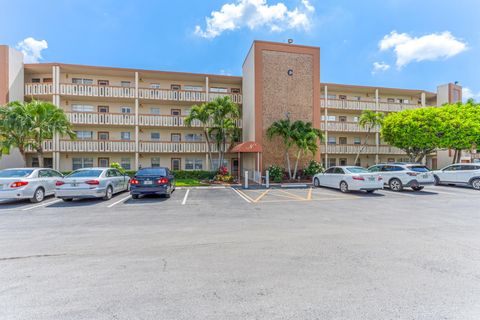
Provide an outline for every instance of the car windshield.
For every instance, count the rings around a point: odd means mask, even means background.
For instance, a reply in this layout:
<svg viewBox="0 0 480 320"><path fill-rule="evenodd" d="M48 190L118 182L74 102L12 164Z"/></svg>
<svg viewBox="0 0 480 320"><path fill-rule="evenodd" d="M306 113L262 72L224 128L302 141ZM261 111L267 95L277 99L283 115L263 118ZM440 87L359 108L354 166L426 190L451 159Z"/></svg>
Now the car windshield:
<svg viewBox="0 0 480 320"><path fill-rule="evenodd" d="M13 169L9 170L1 170L0 173L0 178L11 178L26 177L30 175L33 171L34 170L24 169Z"/></svg>
<svg viewBox="0 0 480 320"><path fill-rule="evenodd" d="M166 170L163 168L146 168L144 169L140 169L137 173L138 176L166 176Z"/></svg>
<svg viewBox="0 0 480 320"><path fill-rule="evenodd" d="M69 174L66 178L80 178L87 177L85 178L95 177L99 177L103 171L104 170L78 170Z"/></svg>
<svg viewBox="0 0 480 320"><path fill-rule="evenodd" d="M407 168L413 171L418 172L427 172L431 171L425 166L418 165L414 166L408 166Z"/></svg>
<svg viewBox="0 0 480 320"><path fill-rule="evenodd" d="M345 169L351 173L369 173L369 171L368 170L361 167L350 167Z"/></svg>

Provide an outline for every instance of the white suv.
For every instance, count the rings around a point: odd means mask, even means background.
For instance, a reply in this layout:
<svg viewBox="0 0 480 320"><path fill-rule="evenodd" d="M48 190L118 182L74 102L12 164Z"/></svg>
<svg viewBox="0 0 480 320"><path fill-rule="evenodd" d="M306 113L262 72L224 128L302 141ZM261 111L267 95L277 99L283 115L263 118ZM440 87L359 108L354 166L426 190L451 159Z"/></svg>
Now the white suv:
<svg viewBox="0 0 480 320"><path fill-rule="evenodd" d="M410 187L415 191L419 191L423 189L425 185L432 185L435 181L432 172L425 166L421 164L409 163L388 163L384 164L377 164L367 169L371 172L379 172L383 179L385 186L389 187L393 191L401 191L406 187Z"/></svg>
<svg viewBox="0 0 480 320"><path fill-rule="evenodd" d="M450 165L440 170L433 171L435 182L437 184L469 185L470 186L477 190L480 190L480 163L465 163L461 164L456 164Z"/></svg>

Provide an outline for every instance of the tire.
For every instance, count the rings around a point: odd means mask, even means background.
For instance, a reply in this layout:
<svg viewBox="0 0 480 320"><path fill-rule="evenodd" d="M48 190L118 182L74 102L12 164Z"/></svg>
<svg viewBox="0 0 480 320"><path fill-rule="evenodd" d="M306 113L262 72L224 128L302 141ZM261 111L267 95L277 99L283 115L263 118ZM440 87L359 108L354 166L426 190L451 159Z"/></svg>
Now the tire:
<svg viewBox="0 0 480 320"><path fill-rule="evenodd" d="M476 178L478 179L473 179L471 182L471 184L473 188L474 189L476 190L480 190L480 179Z"/></svg>
<svg viewBox="0 0 480 320"><path fill-rule="evenodd" d="M65 202L69 202L73 201L73 198L63 198L61 199Z"/></svg>
<svg viewBox="0 0 480 320"><path fill-rule="evenodd" d="M424 187L423 186L420 186L416 187L412 187L412 190L416 191L420 191L424 189Z"/></svg>
<svg viewBox="0 0 480 320"><path fill-rule="evenodd" d="M318 178L315 178L314 181L314 187L320 187L320 182Z"/></svg>
<svg viewBox="0 0 480 320"><path fill-rule="evenodd" d="M340 184L340 191L343 193L347 193L349 192L348 188L348 184L344 181L343 180Z"/></svg>
<svg viewBox="0 0 480 320"><path fill-rule="evenodd" d="M372 194L376 191L374 190L367 190L366 192L369 194Z"/></svg>
<svg viewBox="0 0 480 320"><path fill-rule="evenodd" d="M108 200L112 199L113 195L113 188L110 186L108 186L106 190L105 197L104 195L103 200Z"/></svg>
<svg viewBox="0 0 480 320"><path fill-rule="evenodd" d="M403 185L401 181L399 179L395 178L389 181L389 186L390 190L397 192L403 191Z"/></svg>
<svg viewBox="0 0 480 320"><path fill-rule="evenodd" d="M131 197L132 195L132 199L139 199L139 195L137 194L132 194Z"/></svg>
<svg viewBox="0 0 480 320"><path fill-rule="evenodd" d="M434 185L439 185L440 183L440 178L439 180L438 176L434 175Z"/></svg>
<svg viewBox="0 0 480 320"><path fill-rule="evenodd" d="M38 203L43 201L45 197L45 192L43 188L41 187L40 187L35 190L34 195L30 200L30 202L34 203Z"/></svg>

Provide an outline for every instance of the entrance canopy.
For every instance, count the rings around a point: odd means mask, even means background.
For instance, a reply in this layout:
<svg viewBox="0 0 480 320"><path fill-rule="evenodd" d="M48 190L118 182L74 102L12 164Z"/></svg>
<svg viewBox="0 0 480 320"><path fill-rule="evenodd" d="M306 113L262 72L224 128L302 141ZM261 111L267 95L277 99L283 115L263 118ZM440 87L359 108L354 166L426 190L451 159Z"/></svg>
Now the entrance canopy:
<svg viewBox="0 0 480 320"><path fill-rule="evenodd" d="M247 141L236 145L229 151L232 153L261 153L262 151L262 146L259 144L253 141Z"/></svg>

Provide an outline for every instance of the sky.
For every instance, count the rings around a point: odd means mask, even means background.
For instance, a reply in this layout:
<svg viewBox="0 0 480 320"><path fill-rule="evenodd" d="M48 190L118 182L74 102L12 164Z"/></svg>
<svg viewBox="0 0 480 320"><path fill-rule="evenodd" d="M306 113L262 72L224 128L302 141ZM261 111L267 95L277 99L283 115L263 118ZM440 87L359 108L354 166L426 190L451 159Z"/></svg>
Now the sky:
<svg viewBox="0 0 480 320"><path fill-rule="evenodd" d="M153 1L131 0L62 1L57 0L0 0L0 42L23 51L27 62L58 62L105 66L234 75L241 75L242 64L253 40L262 40L282 42L293 39L295 44L317 46L321 47L321 82L422 89L436 92L436 85L458 81L464 88L464 97L480 100L480 31L477 20L480 4L478 0L336 0L164 0Z"/></svg>

